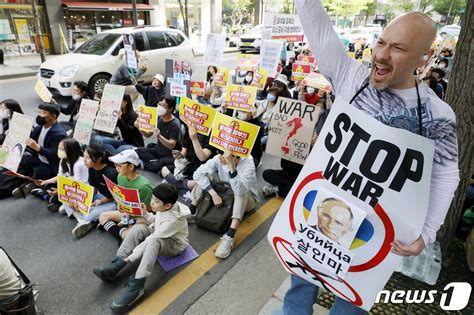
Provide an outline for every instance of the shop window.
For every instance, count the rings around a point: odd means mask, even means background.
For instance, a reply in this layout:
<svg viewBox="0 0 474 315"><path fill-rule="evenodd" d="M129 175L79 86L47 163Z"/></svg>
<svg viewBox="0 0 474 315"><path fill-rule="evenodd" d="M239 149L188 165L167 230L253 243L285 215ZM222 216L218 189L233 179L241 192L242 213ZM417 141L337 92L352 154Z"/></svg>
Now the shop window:
<svg viewBox="0 0 474 315"><path fill-rule="evenodd" d="M178 33L172 32L167 32L166 35L167 47L179 46L184 40L184 37Z"/></svg>
<svg viewBox="0 0 474 315"><path fill-rule="evenodd" d="M168 46L167 45L163 32L151 31L147 31L146 33L148 40L149 45L151 50L164 48Z"/></svg>

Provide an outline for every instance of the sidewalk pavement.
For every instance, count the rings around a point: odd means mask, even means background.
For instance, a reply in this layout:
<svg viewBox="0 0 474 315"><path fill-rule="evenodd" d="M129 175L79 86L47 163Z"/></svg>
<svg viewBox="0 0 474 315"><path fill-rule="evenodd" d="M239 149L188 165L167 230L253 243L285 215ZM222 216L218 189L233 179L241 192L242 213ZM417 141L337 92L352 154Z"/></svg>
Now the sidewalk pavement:
<svg viewBox="0 0 474 315"><path fill-rule="evenodd" d="M31 76L35 76L37 73L41 64L41 59L39 54L32 54L34 55L16 56L5 56L5 65L0 65L0 80L18 78ZM202 44L193 46L196 57L200 57L204 55L205 46ZM238 52L238 49L235 47L227 47L224 49L224 53L231 53ZM54 58L57 55L47 55L46 59Z"/></svg>

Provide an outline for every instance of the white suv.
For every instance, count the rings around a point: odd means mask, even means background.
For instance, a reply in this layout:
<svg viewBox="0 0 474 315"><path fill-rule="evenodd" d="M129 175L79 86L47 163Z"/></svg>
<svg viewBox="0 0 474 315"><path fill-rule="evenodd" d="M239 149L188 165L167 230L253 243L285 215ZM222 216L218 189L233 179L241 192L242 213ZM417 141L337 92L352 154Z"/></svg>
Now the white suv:
<svg viewBox="0 0 474 315"><path fill-rule="evenodd" d="M180 30L170 28L151 26L139 26L141 27L112 29L105 31L92 37L73 52L49 59L40 66L38 76L53 94L65 96L71 96L72 84L76 81L84 81L88 83L91 95L102 89L122 62L126 62L118 57L118 52L123 47L122 34L133 34L137 49L145 59L148 69L139 79L149 83L157 72L165 75L165 59L185 60L190 62L192 69L195 69L195 60L194 51L189 40Z"/></svg>

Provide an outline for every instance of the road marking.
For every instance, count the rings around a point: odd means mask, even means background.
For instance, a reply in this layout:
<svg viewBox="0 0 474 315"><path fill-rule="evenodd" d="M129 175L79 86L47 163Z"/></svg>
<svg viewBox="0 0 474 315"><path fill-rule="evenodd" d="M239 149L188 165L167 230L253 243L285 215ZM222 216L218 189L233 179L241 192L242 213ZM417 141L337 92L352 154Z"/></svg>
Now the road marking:
<svg viewBox="0 0 474 315"><path fill-rule="evenodd" d="M188 266L172 278L150 296L133 310L132 315L145 314L158 314L167 307L198 280L208 271L216 265L221 260L215 256L214 252L218 246L220 241L218 241L202 254ZM235 248L237 246L279 209L283 201L281 198L273 198L267 202L253 214L240 224L236 236Z"/></svg>

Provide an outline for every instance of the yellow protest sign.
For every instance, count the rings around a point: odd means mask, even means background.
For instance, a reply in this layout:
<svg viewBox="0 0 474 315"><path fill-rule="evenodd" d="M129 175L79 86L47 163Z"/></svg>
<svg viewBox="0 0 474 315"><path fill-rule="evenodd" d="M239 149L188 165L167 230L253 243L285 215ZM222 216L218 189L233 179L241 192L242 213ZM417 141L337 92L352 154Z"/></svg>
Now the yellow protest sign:
<svg viewBox="0 0 474 315"><path fill-rule="evenodd" d="M264 88L269 74L267 70L263 68L259 68L254 74L253 80L250 85L255 87L259 90L263 90Z"/></svg>
<svg viewBox="0 0 474 315"><path fill-rule="evenodd" d="M257 88L252 86L244 86L232 84L229 84L227 88L225 102L227 108L233 108L238 110L245 111L249 112L254 106L256 96Z"/></svg>
<svg viewBox="0 0 474 315"><path fill-rule="evenodd" d="M181 97L180 109L179 112L180 118L184 123L190 127L194 127L198 133L208 136L211 130L214 119L217 111L213 108L202 104L186 97Z"/></svg>
<svg viewBox="0 0 474 315"><path fill-rule="evenodd" d="M35 88L34 88L37 94L39 95L43 102L50 102L52 97L52 95L50 91L47 88L42 80L38 80L38 81L35 86Z"/></svg>
<svg viewBox="0 0 474 315"><path fill-rule="evenodd" d="M214 122L210 140L211 145L223 151L229 151L236 156L247 157L250 155L260 128L261 127L217 112Z"/></svg>
<svg viewBox="0 0 474 315"><path fill-rule="evenodd" d="M370 61L371 57L371 49L369 48L365 48L363 51L362 60L366 61Z"/></svg>
<svg viewBox="0 0 474 315"><path fill-rule="evenodd" d="M92 202L94 191L94 187L84 183L80 182L68 177L62 176L58 176L58 196L59 200L64 204L71 205L77 205L78 210L85 215L88 215Z"/></svg>
<svg viewBox="0 0 474 315"><path fill-rule="evenodd" d="M347 52L347 53L349 56L350 57L353 59L355 59L355 52Z"/></svg>
<svg viewBox="0 0 474 315"><path fill-rule="evenodd" d="M222 68L218 68L218 72L214 75L213 84L217 86L227 86L229 74L229 70L230 69L221 67Z"/></svg>
<svg viewBox="0 0 474 315"><path fill-rule="evenodd" d="M236 69L238 71L256 71L258 67L259 63L259 59L258 55L246 54L239 54L238 57L238 63Z"/></svg>
<svg viewBox="0 0 474 315"><path fill-rule="evenodd" d="M139 129L143 131L149 132L154 131L157 127L157 108L143 105L139 105L137 113L138 114L138 118L137 118Z"/></svg>

